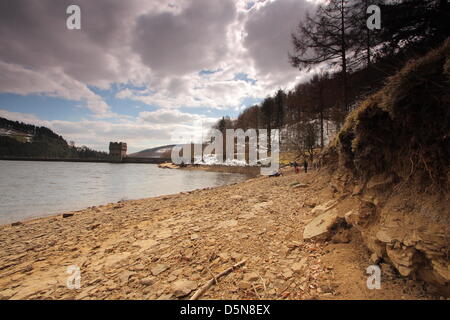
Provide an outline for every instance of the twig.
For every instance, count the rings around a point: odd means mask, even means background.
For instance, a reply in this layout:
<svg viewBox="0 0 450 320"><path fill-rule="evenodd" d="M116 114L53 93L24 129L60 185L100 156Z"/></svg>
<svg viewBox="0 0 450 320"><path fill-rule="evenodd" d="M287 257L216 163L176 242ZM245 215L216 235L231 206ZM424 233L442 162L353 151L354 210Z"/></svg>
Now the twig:
<svg viewBox="0 0 450 320"><path fill-rule="evenodd" d="M192 300L197 300L201 296L220 278L226 275L236 269L245 264L246 260L244 260L240 262L227 269L215 277L211 279L198 290L194 293L194 295L189 299Z"/></svg>
<svg viewBox="0 0 450 320"><path fill-rule="evenodd" d="M262 281L264 292L264 297L267 297L267 290L265 282L265 280L260 276L261 281Z"/></svg>
<svg viewBox="0 0 450 320"><path fill-rule="evenodd" d="M218 284L218 281L215 275L214 275L209 267L210 266L207 266L207 270L208 272L213 278L216 285Z"/></svg>
<svg viewBox="0 0 450 320"><path fill-rule="evenodd" d="M261 300L261 297L257 291L255 286L252 282L252 286L255 293L259 300Z"/></svg>

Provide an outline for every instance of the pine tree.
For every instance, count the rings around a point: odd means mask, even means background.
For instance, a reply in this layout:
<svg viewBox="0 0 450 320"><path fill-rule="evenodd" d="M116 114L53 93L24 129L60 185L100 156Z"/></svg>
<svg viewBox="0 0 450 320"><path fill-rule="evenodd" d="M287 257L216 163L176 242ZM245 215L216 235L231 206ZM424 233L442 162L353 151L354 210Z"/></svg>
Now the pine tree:
<svg viewBox="0 0 450 320"><path fill-rule="evenodd" d="M344 111L348 111L349 105L349 100L347 79L348 71L348 52L354 45L354 36L353 27L350 23L353 21L351 9L352 8L351 1L347 0L339 0L337 1L329 1L324 5L320 6L313 17L308 15L305 22L299 25L297 33L292 33L292 41L294 49L294 54L290 54L290 60L292 65L300 69L308 69L325 62L333 65L340 61L343 96L343 107Z"/></svg>

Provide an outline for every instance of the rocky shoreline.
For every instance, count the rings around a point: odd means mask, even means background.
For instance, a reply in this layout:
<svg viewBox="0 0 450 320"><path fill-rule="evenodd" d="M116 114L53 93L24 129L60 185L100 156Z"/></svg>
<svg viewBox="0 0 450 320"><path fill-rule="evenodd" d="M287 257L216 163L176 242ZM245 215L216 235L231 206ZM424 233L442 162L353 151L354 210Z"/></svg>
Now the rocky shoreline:
<svg viewBox="0 0 450 320"><path fill-rule="evenodd" d="M163 163L158 165L159 168L166 169L176 169L189 170L204 171L215 172L230 173L245 174L254 177L259 176L260 174L261 167L257 166L238 166L216 165L204 165L198 164L194 165L190 164L189 165L181 166L169 162Z"/></svg>
<svg viewBox="0 0 450 320"><path fill-rule="evenodd" d="M304 227L315 217L314 208L338 197L317 172L293 175L289 173L279 177L259 177L237 184L139 200L126 201L87 209L62 215L37 219L13 225L0 226L0 299L188 299L209 280L243 260L245 264L223 276L199 298L206 299L422 299L439 298L424 283L400 277L389 265L382 263L383 279L381 290L368 290L366 269L370 263L370 256L355 234L329 240L303 240ZM68 289L67 284L70 266L80 269L80 289Z"/></svg>

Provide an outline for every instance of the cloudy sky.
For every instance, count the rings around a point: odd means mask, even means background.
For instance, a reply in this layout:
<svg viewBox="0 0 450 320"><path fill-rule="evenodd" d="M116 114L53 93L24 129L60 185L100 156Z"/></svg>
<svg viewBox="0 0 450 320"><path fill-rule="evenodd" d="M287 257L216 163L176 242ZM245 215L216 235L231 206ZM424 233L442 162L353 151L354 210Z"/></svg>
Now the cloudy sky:
<svg viewBox="0 0 450 320"><path fill-rule="evenodd" d="M289 66L290 34L306 13L314 8L314 0L52 0L1 0L0 5L0 117L48 126L69 140L100 150L106 150L110 141L126 141L131 152L177 141L200 125L207 126L223 115L237 116L242 109L256 103L279 88L287 89L306 75ZM71 3L81 7L81 30L68 30L66 26L66 9Z"/></svg>

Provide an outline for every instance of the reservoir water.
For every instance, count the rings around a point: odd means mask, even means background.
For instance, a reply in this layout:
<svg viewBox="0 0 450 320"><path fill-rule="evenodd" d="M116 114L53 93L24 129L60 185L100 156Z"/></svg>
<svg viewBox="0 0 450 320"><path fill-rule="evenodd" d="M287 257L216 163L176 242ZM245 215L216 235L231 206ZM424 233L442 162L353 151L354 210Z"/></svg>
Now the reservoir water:
<svg viewBox="0 0 450 320"><path fill-rule="evenodd" d="M239 182L249 178L245 175L213 172L167 169L161 169L152 164L120 164L98 163L54 162L26 161L0 161L0 224L2 224L71 211L83 209L87 207L125 200L135 199L170 194L202 188L218 186Z"/></svg>

